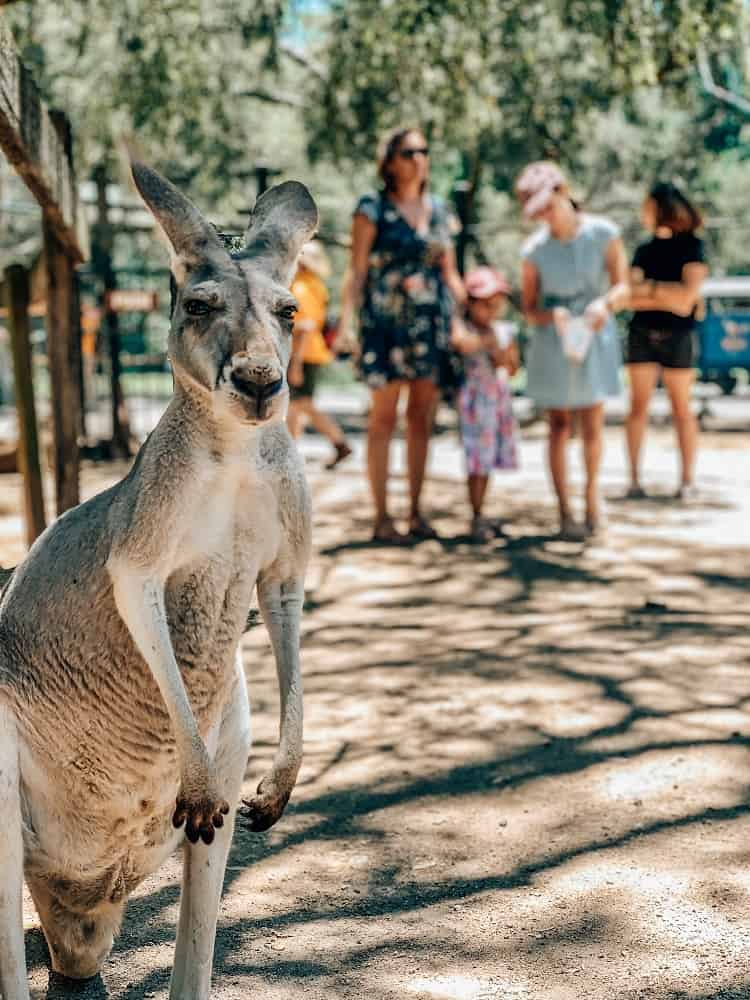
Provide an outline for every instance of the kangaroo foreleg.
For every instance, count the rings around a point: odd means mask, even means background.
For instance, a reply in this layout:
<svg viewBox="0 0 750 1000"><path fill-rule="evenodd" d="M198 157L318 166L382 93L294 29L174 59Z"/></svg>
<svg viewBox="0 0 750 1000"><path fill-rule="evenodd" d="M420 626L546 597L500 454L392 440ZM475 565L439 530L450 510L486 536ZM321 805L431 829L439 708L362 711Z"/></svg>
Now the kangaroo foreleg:
<svg viewBox="0 0 750 1000"><path fill-rule="evenodd" d="M186 823L186 835L193 844L200 838L207 844L213 842L215 829L223 826L223 816L229 812L229 805L219 793L213 767L197 726L173 650L166 615L163 583L120 562L110 561L110 574L113 580L116 605L139 651L148 665L161 692L171 723L176 742L181 772L181 787L174 816L174 824L178 827Z"/></svg>
<svg viewBox="0 0 750 1000"><path fill-rule="evenodd" d="M269 633L275 657L280 691L280 739L271 770L260 782L256 796L245 801L241 813L249 822L250 830L259 831L267 829L279 819L293 790L302 760L303 730L303 702L299 655L300 620L304 594L303 578L280 580L261 575L258 580L258 595L260 608Z"/></svg>

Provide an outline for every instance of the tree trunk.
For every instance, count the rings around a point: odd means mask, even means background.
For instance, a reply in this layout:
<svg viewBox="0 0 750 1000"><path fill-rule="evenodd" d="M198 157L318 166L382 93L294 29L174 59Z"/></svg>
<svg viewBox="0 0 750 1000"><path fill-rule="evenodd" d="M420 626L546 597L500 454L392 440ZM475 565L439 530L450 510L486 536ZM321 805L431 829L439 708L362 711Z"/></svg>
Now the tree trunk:
<svg viewBox="0 0 750 1000"><path fill-rule="evenodd" d="M81 393L79 379L79 346L80 340L79 317L75 315L75 276L73 263L49 226L44 223L44 232L47 281L47 307L46 312L47 340L52 402L56 498L57 514L62 513L80 502L79 485L79 446Z"/></svg>
<svg viewBox="0 0 750 1000"><path fill-rule="evenodd" d="M462 157L464 178L456 182L453 187L454 201L461 228L456 237L456 260L459 273L464 274L466 262L466 251L470 243L474 238L471 228L476 223L476 197L480 181L482 164L480 152L476 150L474 154L465 153Z"/></svg>
<svg viewBox="0 0 750 1000"><path fill-rule="evenodd" d="M93 235L92 262L102 283L103 290L101 304L110 362L110 390L112 429L112 456L126 458L132 455L129 418L121 381L121 376L119 319L117 313L109 309L109 292L114 291L117 285L112 259L112 228L108 220L107 187L107 177L105 168L97 168L94 177L97 188L97 201L98 213Z"/></svg>

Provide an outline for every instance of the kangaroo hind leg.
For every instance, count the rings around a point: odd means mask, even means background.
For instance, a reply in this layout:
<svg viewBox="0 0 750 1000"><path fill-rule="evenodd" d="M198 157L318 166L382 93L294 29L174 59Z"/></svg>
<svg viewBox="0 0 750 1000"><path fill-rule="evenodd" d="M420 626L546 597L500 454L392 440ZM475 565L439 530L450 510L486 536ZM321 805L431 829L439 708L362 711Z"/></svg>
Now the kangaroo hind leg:
<svg viewBox="0 0 750 1000"><path fill-rule="evenodd" d="M0 690L0 914L0 993L5 1000L29 1000L23 933L22 894L23 878L23 850L19 768L19 739L15 715L4 701Z"/></svg>
<svg viewBox="0 0 750 1000"><path fill-rule="evenodd" d="M236 686L220 725L218 737L209 748L213 753L220 792L232 805L222 828L217 830L214 844L209 848L202 842L185 844L184 867L179 920L174 963L170 989L170 1000L208 1000L210 988L217 918L227 856L231 845L235 814L245 772L250 748L250 711L241 657L239 652L236 659Z"/></svg>

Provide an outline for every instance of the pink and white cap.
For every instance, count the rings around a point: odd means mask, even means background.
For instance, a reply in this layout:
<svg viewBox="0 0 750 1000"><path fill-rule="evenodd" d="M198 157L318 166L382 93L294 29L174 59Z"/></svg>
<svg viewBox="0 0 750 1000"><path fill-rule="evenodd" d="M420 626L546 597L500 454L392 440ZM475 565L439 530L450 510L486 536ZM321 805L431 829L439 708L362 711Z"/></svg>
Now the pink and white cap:
<svg viewBox="0 0 750 1000"><path fill-rule="evenodd" d="M499 294L509 295L511 288L508 280L502 272L494 268L486 266L481 266L472 270L465 276L464 283L468 296L477 299L487 299Z"/></svg>
<svg viewBox="0 0 750 1000"><path fill-rule="evenodd" d="M517 194L522 203L524 217L532 218L538 213L546 208L555 192L566 184L565 176L556 164L545 161L539 161L530 164L523 170L515 186Z"/></svg>

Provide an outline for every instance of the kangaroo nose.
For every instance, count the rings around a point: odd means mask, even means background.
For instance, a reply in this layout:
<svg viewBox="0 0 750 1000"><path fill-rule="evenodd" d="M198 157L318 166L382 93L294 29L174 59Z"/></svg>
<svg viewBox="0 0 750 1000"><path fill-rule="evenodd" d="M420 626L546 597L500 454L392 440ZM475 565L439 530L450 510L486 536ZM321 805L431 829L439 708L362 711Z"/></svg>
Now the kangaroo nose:
<svg viewBox="0 0 750 1000"><path fill-rule="evenodd" d="M245 368L240 368L232 371L230 378L233 384L238 391L255 399L258 404L266 401L275 395L282 387L283 379L279 377L274 379L269 372L260 372Z"/></svg>

